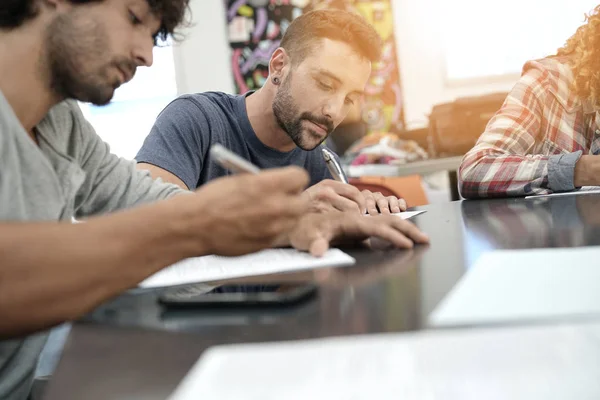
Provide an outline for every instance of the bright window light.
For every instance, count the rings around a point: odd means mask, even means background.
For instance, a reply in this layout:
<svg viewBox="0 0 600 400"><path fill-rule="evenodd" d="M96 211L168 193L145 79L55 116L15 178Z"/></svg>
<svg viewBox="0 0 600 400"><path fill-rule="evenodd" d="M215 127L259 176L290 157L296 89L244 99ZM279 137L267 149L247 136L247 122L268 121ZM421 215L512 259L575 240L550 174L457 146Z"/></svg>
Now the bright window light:
<svg viewBox="0 0 600 400"><path fill-rule="evenodd" d="M119 156L130 159L134 158L153 125L157 116L164 107L177 96L174 60L172 47L169 42L154 48L153 55L154 61L152 67L138 67L135 77L128 83L117 89L111 103L105 106L97 106L81 103L80 105L84 114L94 127L99 136L110 145L111 151Z"/></svg>
<svg viewBox="0 0 600 400"><path fill-rule="evenodd" d="M475 0L439 0L440 24L445 60L446 76L447 82L519 74L526 60L541 58L555 53L584 21L584 14L588 13L598 4L598 0L505 0L498 2Z"/></svg>

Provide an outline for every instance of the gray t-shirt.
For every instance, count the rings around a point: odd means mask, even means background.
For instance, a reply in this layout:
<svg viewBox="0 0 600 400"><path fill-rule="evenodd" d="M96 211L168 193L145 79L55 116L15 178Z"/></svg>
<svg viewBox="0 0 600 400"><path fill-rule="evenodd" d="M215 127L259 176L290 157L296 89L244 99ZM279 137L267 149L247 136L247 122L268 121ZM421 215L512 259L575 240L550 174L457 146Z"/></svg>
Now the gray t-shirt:
<svg viewBox="0 0 600 400"><path fill-rule="evenodd" d="M194 189L213 179L231 174L212 160L209 153L210 146L219 143L245 159L264 169L294 165L305 168L309 173L311 186L325 179L332 179L318 147L311 151L305 151L297 147L288 152L282 152L264 145L256 135L248 118L245 102L246 95L231 95L219 92L208 92L181 96L169 104L159 115L150 133L136 156L136 161L152 164L170 172L183 181L189 189Z"/></svg>
<svg viewBox="0 0 600 400"><path fill-rule="evenodd" d="M151 201L166 198L176 193L185 192L175 186L152 180L148 174L135 170L135 163L121 159L109 152L109 148L95 133L92 127L84 118L76 102L66 101L54 107L37 127L39 146L34 143L25 131L1 92L0 93L0 221L26 222L41 221L70 221L75 218L107 213ZM0 399L20 400L27 399L38 358L47 337L46 331L31 336L0 341Z"/></svg>

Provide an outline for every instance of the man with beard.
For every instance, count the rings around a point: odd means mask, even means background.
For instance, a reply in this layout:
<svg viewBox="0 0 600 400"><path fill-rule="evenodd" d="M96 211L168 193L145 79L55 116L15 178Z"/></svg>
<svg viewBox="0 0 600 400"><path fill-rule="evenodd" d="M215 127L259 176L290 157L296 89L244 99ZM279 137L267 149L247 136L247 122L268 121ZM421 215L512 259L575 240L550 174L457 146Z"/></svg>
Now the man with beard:
<svg viewBox="0 0 600 400"><path fill-rule="evenodd" d="M48 328L81 317L100 304L133 287L157 271L184 258L212 254L234 256L276 246L292 246L319 255L325 252L331 241L341 236L357 239L375 235L403 248L428 240L414 225L391 216L366 218L346 213L307 214L308 202L301 194L309 180L306 172L296 167L216 180L193 193L162 182L135 168L135 164L112 155L84 117L73 99L100 104L109 102L116 88L132 78L138 66L150 66L155 38L166 38L182 20L189 0L2 0L0 8L0 399L20 400L28 397L37 360L46 340ZM72 224L73 218L86 220L82 223Z"/></svg>
<svg viewBox="0 0 600 400"><path fill-rule="evenodd" d="M154 176L188 189L194 189L215 178L227 175L227 171L211 160L209 149L213 143L219 143L262 168L269 168L296 165L306 169L310 176L310 187L303 193L311 202L311 209L320 211L329 209L350 210L374 214L405 211L406 205L404 200L367 191L359 192L355 187L332 180L321 153L322 143L344 119L354 104L359 102L371 72L371 64L380 58L382 43L376 31L361 16L341 10L320 10L307 13L295 19L287 29L279 47L270 58L268 79L260 90L236 96L218 92L211 92L181 96L163 110L136 157L139 168L146 169Z"/></svg>
<svg viewBox="0 0 600 400"><path fill-rule="evenodd" d="M521 77L508 96L501 108L490 121L474 148L465 155L459 171L459 185L462 196L468 198L481 198L548 194L553 192L570 191L583 186L600 186L600 49L600 5L588 16L587 20L555 55L526 63Z"/></svg>

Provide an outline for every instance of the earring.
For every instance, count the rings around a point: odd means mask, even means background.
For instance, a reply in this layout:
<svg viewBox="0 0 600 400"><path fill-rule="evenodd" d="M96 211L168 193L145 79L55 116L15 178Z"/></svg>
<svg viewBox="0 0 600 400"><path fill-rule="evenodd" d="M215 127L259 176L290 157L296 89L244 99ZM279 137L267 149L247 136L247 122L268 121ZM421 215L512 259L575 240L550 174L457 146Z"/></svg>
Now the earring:
<svg viewBox="0 0 600 400"><path fill-rule="evenodd" d="M274 77L273 80L272 80L275 85L279 85L280 81L278 77Z"/></svg>

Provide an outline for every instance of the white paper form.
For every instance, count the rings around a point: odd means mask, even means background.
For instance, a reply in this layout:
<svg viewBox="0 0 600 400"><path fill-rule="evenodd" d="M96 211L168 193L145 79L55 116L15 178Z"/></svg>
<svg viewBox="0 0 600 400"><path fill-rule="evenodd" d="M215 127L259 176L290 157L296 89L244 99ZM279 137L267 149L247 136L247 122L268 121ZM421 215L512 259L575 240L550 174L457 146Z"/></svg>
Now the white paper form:
<svg viewBox="0 0 600 400"><path fill-rule="evenodd" d="M355 264L355 259L338 249L329 249L322 257L315 257L305 252L301 252L293 249L267 249L262 251L238 257L205 256L185 259L162 270L143 281L139 286L143 288L161 287L193 283L197 283L252 276L319 268L347 266Z"/></svg>
<svg viewBox="0 0 600 400"><path fill-rule="evenodd" d="M541 195L534 195L526 196L525 199L535 198L556 197L569 196L578 195L591 194L600 193L600 186L584 186L577 190L567 192L563 192Z"/></svg>
<svg viewBox="0 0 600 400"><path fill-rule="evenodd" d="M409 219L414 217L420 214L425 213L425 210L420 210L422 211L406 211L398 213L391 213L391 215L397 216L403 219ZM366 216L371 216L371 214L366 214Z"/></svg>
<svg viewBox="0 0 600 400"><path fill-rule="evenodd" d="M420 211L406 211L398 213L391 214L399 217L403 219L409 219L425 212L426 211L422 210Z"/></svg>

